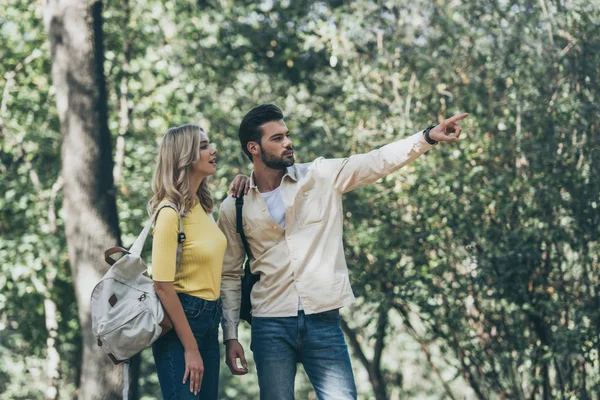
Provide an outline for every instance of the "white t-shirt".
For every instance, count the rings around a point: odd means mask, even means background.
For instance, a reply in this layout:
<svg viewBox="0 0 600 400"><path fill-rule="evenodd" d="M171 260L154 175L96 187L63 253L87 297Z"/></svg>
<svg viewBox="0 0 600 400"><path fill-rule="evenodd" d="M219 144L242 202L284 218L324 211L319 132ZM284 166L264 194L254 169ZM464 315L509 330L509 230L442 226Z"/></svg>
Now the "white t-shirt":
<svg viewBox="0 0 600 400"><path fill-rule="evenodd" d="M280 191L280 187L278 187L274 190L269 192L265 192L261 193L262 196L266 204L270 214L273 220L278 223L284 230L286 226L285 221L285 206ZM303 310L300 298L298 300L298 310Z"/></svg>
<svg viewBox="0 0 600 400"><path fill-rule="evenodd" d="M285 206L283 200L281 196L280 187L277 187L275 190L268 192L261 193L261 194L274 221L278 223L282 228L285 228Z"/></svg>

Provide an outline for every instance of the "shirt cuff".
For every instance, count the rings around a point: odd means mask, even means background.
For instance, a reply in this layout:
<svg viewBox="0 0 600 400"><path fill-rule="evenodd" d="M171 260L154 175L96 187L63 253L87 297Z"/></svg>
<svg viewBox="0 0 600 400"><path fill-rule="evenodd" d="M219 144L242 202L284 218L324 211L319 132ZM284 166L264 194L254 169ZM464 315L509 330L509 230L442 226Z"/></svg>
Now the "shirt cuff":
<svg viewBox="0 0 600 400"><path fill-rule="evenodd" d="M223 336L223 340L224 344L227 340L234 339L238 339L238 324L230 325L226 324L222 324Z"/></svg>
<svg viewBox="0 0 600 400"><path fill-rule="evenodd" d="M416 138L416 142L417 146L416 148L417 152L421 153L425 153L426 152L435 146L436 145L429 144L426 140L424 136L424 131L426 130L423 130L412 136Z"/></svg>

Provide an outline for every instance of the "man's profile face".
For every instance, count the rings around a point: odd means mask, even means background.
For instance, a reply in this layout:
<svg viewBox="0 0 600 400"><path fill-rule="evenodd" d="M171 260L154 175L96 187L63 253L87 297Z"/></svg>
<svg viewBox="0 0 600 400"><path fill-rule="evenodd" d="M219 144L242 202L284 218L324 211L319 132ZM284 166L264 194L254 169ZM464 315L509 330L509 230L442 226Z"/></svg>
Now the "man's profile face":
<svg viewBox="0 0 600 400"><path fill-rule="evenodd" d="M260 126L262 132L261 143L259 143L261 150L261 159L268 168L281 170L293 165L295 161L294 157L293 146L290 137L290 133L284 120L268 122Z"/></svg>

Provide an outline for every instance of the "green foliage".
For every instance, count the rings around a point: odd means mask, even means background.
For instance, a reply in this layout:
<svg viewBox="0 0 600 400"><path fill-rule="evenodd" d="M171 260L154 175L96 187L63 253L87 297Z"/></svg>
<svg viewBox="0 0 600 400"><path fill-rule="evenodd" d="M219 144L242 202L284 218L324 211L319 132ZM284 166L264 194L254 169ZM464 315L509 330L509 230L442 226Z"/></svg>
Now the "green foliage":
<svg viewBox="0 0 600 400"><path fill-rule="evenodd" d="M5 2L0 20L0 40L3 50L3 59L0 68L0 172L4 178L0 183L0 338L0 393L4 393L3 398L38 398L45 388L45 355L48 332L45 328L44 300L54 301L58 309L58 348L63 355L61 370L65 380L65 389L76 377L76 369L69 367L78 362L79 336L74 296L60 211L61 207L59 174L59 133L49 72L51 67L46 36L43 31L42 11L38 4L17 0Z"/></svg>
<svg viewBox="0 0 600 400"><path fill-rule="evenodd" d="M114 137L124 139L122 174L116 186L123 244L129 246L143 225L158 141L168 127L189 122L202 123L219 149L219 171L213 179L213 193L218 205L235 173L249 173L249 164L240 151L236 133L240 118L254 105L271 101L283 107L301 161L363 152L415 132L457 112L469 112L463 142L439 146L405 169L344 197L346 253L358 305L345 312L351 328L357 332L370 358L374 352L377 310L389 310L383 365L387 394L436 399L447 394L436 368L455 396L522 398L548 391L554 396L589 398L598 397L599 373L599 199L598 140L600 40L600 9L596 2L456 1L251 2L215 1L182 2L149 0L126 2L110 0L105 5L105 66L109 97L109 125ZM40 398L45 382L27 385L8 366L21 365L41 377L46 353L45 298L54 301L58 310L58 347L61 358L61 396L69 397L78 373L79 330L61 217L59 132L50 77L50 56L39 3L9 0L0 16L0 42L5 50L0 68L0 171L5 178L0 183L0 390L15 398ZM222 370L223 398L257 396L255 374L239 379ZM148 351L142 364L141 395L151 399L159 392ZM372 390L359 359L353 360L362 396L371 397ZM309 396L305 381L297 385ZM421 344L433 354L427 359Z"/></svg>

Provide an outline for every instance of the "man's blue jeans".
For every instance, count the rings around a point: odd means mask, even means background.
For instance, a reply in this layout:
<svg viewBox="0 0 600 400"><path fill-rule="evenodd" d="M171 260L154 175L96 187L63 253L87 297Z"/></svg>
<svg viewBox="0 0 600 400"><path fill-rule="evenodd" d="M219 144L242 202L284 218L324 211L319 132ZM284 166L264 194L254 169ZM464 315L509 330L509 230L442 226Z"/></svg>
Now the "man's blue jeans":
<svg viewBox="0 0 600 400"><path fill-rule="evenodd" d="M163 399L168 400L198 399L203 400L217 400L218 394L220 358L220 351L218 339L218 329L222 312L222 305L221 300L211 301L180 293L178 296L195 338L203 361L204 373L200 391L197 396L190 392L190 382L188 377L186 384L182 383L185 370L184 348L174 329L170 331L156 341L152 346L153 353Z"/></svg>
<svg viewBox="0 0 600 400"><path fill-rule="evenodd" d="M347 347L340 324L339 310L332 310L323 313L307 315L300 311L297 317L253 317L251 346L258 373L261 400L283 400L294 399L294 386L297 364L301 362L320 400L344 400L357 398L355 383Z"/></svg>

